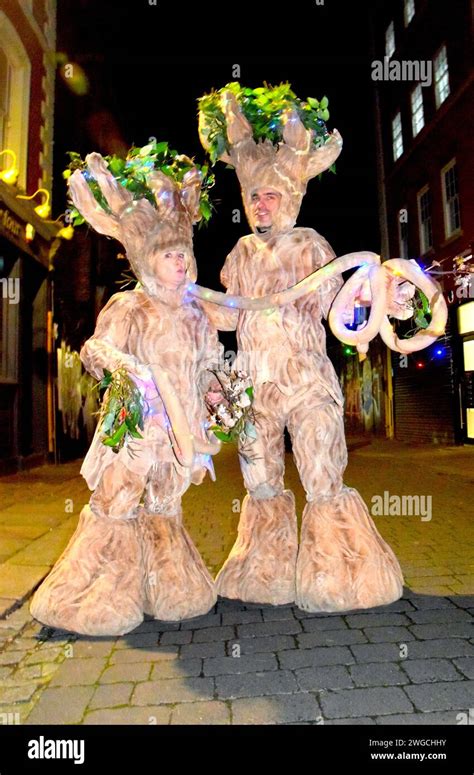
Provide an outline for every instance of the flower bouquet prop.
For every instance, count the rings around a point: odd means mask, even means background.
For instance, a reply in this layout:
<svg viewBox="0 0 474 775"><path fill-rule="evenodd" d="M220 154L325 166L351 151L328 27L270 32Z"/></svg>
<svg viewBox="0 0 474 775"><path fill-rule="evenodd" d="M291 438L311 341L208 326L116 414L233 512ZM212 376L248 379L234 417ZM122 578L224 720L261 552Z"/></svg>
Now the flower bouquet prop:
<svg viewBox="0 0 474 775"><path fill-rule="evenodd" d="M219 440L225 443L240 443L239 453L247 463L252 463L254 459L249 453L249 447L257 437L253 404L254 391L251 381L246 372L232 370L227 361L221 370L210 370L216 379L204 396L205 403L210 414L209 419L209 428Z"/></svg>

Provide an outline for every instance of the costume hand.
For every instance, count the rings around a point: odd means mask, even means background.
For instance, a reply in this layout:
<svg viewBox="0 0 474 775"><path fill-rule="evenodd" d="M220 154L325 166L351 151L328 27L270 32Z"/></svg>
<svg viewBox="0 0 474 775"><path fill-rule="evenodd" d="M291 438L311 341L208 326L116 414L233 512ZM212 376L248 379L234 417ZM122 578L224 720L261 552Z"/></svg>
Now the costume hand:
<svg viewBox="0 0 474 775"><path fill-rule="evenodd" d="M213 380L204 396L205 401L211 408L223 402L225 398L222 388L218 380Z"/></svg>

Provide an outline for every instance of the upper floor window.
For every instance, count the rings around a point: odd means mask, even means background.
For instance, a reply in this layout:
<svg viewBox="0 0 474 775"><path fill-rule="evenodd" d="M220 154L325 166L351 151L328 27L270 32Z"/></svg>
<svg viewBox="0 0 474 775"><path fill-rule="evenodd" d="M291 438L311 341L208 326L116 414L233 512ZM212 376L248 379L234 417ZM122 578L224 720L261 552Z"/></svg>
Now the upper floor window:
<svg viewBox="0 0 474 775"><path fill-rule="evenodd" d="M412 129L414 137L420 132L424 125L424 119L423 96L421 84L418 84L411 92Z"/></svg>
<svg viewBox="0 0 474 775"><path fill-rule="evenodd" d="M418 192L418 209L420 232L420 246L422 254L426 253L433 245L432 223L431 210L431 199L429 187L426 186Z"/></svg>
<svg viewBox="0 0 474 775"><path fill-rule="evenodd" d="M395 162L403 153L403 138L402 131L401 114L402 113L398 112L392 121L392 138L393 156Z"/></svg>
<svg viewBox="0 0 474 775"><path fill-rule="evenodd" d="M448 64L446 47L444 44L435 56L434 63L434 72L435 92L436 106L438 109L448 96L450 92Z"/></svg>
<svg viewBox="0 0 474 775"><path fill-rule="evenodd" d="M30 99L31 64L26 50L18 33L10 20L2 10L0 10L0 150L10 149L16 154L19 173L18 186L25 189L26 185L26 173L28 150L28 139ZM0 157L0 169L10 167L12 163L12 158L6 154Z"/></svg>
<svg viewBox="0 0 474 775"><path fill-rule="evenodd" d="M415 4L414 0L404 0L404 24L406 28L409 25L415 14Z"/></svg>
<svg viewBox="0 0 474 775"><path fill-rule="evenodd" d="M458 181L456 160L454 159L441 170L442 181L443 201L445 232L447 238L460 231L461 226Z"/></svg>
<svg viewBox="0 0 474 775"><path fill-rule="evenodd" d="M385 34L385 55L388 59L392 56L395 51L395 41L394 22L392 21L387 28Z"/></svg>
<svg viewBox="0 0 474 775"><path fill-rule="evenodd" d="M0 47L0 150L6 149L8 142L8 125L10 112L10 94L11 72L11 65L4 51ZM9 158L3 155L0 159L0 164Z"/></svg>

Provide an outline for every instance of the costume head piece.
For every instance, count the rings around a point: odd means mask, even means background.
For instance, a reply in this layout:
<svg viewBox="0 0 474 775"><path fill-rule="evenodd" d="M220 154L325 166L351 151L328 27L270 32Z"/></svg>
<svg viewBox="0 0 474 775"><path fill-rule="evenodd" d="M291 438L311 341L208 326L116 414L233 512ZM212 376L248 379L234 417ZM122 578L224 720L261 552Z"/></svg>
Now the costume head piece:
<svg viewBox="0 0 474 775"><path fill-rule="evenodd" d="M109 169L107 161L98 153L91 153L86 158L87 170L77 169L68 179L69 192L74 205L82 216L96 231L119 240L124 246L132 269L140 282L152 295L157 283L150 266L150 259L155 250L182 249L187 253L187 279L196 282L197 270L193 249L193 224L201 220L200 199L203 173L185 156L175 157L178 161L189 163L190 167L179 182L159 170L150 171L145 175L148 191L153 195L154 205L145 197L134 199L132 193L118 182ZM97 202L85 176L93 179L97 184L106 203L107 209Z"/></svg>
<svg viewBox="0 0 474 775"><path fill-rule="evenodd" d="M313 130L305 128L295 108L283 112L283 141L275 145L267 137L262 141L255 141L252 125L245 116L234 93L230 91L223 91L221 95L221 106L225 121L228 149L221 152L218 158L234 167L240 183L245 211L252 231L256 232L256 225L252 207L252 195L259 187L270 187L280 192L282 198L279 209L273 218L272 233L291 229L295 224L308 181L330 167L340 154L342 147L342 137L336 129L321 147L315 147ZM199 133L202 144L207 151L210 147L209 136L212 129L207 112L199 110Z"/></svg>

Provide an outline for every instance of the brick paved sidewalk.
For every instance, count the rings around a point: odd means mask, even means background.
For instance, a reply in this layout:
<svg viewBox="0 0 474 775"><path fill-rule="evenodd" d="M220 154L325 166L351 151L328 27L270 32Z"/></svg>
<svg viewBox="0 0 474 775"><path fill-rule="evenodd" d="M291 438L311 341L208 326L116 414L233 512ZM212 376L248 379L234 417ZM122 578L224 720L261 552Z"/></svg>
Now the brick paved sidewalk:
<svg viewBox="0 0 474 775"><path fill-rule="evenodd" d="M45 628L30 619L27 601L0 623L0 723L133 724L465 724L474 716L472 616L472 449L410 449L388 442L379 442L353 451L345 482L358 488L369 505L374 494L432 494L433 518L426 522L415 516L373 517L401 561L408 587L403 599L387 607L342 614L306 614L294 606L264 607L221 599L209 615L180 623L146 622L123 638L86 638ZM78 476L76 464L0 479L0 490L7 495L6 505L0 512L0 594L6 611L28 596L66 544L89 492ZM244 494L236 462L228 449L217 463L218 482L191 489L185 497L185 522L212 572L217 570L233 543L238 516L231 505ZM289 461L286 482L295 492L299 514L305 499ZM73 513L64 510L73 501Z"/></svg>

